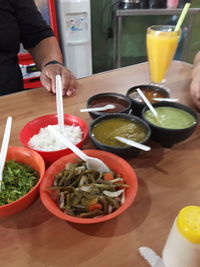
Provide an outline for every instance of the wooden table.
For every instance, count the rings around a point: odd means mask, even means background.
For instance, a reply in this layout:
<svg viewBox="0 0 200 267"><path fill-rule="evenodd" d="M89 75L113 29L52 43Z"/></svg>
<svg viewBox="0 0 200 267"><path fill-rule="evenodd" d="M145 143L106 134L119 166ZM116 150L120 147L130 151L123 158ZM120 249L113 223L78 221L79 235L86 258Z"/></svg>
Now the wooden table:
<svg viewBox="0 0 200 267"><path fill-rule="evenodd" d="M137 158L128 159L137 173L139 184L139 190L135 201L127 211L117 218L107 222L94 225L79 225L65 222L53 216L44 208L39 199L30 207L23 212L0 221L0 254L1 266L10 267L41 267L45 266L62 267L92 267L96 266L103 267L118 266L129 267L144 267L148 265L138 253L138 247L143 246L149 246L160 254L176 214L181 208L187 205L200 205L200 153L199 149L200 139L200 128L199 125L194 134L188 139L170 149L164 148L152 141L152 149L150 153L141 152ZM92 121L87 113L80 113L79 109L84 107L89 96L101 92L116 92L125 94L128 89L134 85L148 83L148 65L144 63L99 74L79 80L80 86L75 96L64 98L64 112L82 117L88 124ZM23 125L35 117L56 112L55 97L43 89L35 89L0 97L0 141L3 133L7 116L13 115L13 124L10 145L20 145L18 134ZM179 97L180 102L191 105L188 91L191 75L191 65L180 62L173 62L167 80L166 85L172 90L171 97ZM89 138L84 145L84 148L93 148Z"/></svg>

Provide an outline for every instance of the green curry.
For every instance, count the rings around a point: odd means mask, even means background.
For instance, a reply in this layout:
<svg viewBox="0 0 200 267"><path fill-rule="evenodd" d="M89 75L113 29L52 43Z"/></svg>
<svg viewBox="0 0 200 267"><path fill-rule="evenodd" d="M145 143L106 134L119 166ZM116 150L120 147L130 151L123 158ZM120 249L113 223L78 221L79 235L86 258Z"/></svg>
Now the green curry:
<svg viewBox="0 0 200 267"><path fill-rule="evenodd" d="M115 139L115 136L119 136L138 142L142 142L145 138L147 134L147 130L140 122L136 121L132 121L127 119L121 118L114 118L110 119L107 119L96 124L92 130L92 135L100 142L106 145L117 147L124 147L128 145L122 143Z"/></svg>
<svg viewBox="0 0 200 267"><path fill-rule="evenodd" d="M150 122L155 125L163 128L174 129L182 129L190 127L196 123L196 120L193 115L192 115L188 112L184 111L184 110L172 107L157 107L155 109L158 114L158 119L156 120L154 116L150 110L146 111L144 115L145 118Z"/></svg>

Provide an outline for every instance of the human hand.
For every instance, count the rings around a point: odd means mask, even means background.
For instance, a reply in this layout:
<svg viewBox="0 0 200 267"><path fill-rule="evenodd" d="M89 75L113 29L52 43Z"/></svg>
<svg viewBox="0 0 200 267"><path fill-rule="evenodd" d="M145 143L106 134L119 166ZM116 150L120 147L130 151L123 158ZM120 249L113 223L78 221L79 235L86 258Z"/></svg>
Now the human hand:
<svg viewBox="0 0 200 267"><path fill-rule="evenodd" d="M70 96L75 93L75 92L77 88L77 81L73 74L61 64L57 63L59 64L49 64L44 67L43 67L40 78L42 85L50 92L56 93L56 75L61 75L62 86L63 90L63 96L65 95Z"/></svg>
<svg viewBox="0 0 200 267"><path fill-rule="evenodd" d="M200 64L199 64L195 66L193 72L192 77L192 81L190 87L190 94L193 102L197 109L198 108L200 111Z"/></svg>

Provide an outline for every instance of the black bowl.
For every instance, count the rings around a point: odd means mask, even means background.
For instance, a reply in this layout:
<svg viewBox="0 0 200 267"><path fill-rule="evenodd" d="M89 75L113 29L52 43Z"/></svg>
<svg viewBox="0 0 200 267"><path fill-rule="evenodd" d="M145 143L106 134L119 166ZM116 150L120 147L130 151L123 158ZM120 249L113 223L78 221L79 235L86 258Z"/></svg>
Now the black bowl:
<svg viewBox="0 0 200 267"><path fill-rule="evenodd" d="M133 122L136 122L143 127L146 132L146 134L144 138L140 143L144 144L145 143L149 140L151 134L151 130L149 126L145 121L140 118L139 117L127 114L119 113L111 113L113 114L109 114L101 116L95 119L89 126L89 135L92 141L96 147L102 150L108 151L121 156L123 157L127 157L131 156L132 157L137 155L140 151L140 149L124 144L125 145L121 147L104 144L95 138L93 132L93 128L99 123L103 121L115 118L122 118L127 119ZM115 129L113 128L112 127L111 131Z"/></svg>
<svg viewBox="0 0 200 267"><path fill-rule="evenodd" d="M132 94L137 93L138 96L138 94L136 89L138 88L142 91L146 89L147 90L150 92L152 92L153 97L157 97L168 98L169 96L169 92L165 89L161 87L152 85L139 85L132 87L127 91L126 96L127 96L131 99L132 105L132 114L139 116L141 116L141 112L142 110L146 105L142 100L140 96L139 97L138 101L136 98L135 100L135 96L131 96ZM151 103L159 103L149 98L148 98ZM159 94L161 95L159 96L155 96Z"/></svg>
<svg viewBox="0 0 200 267"><path fill-rule="evenodd" d="M100 106L104 106L107 104L113 104L117 107L114 109L112 109L100 112L89 112L90 116L94 119L100 116L105 115L112 113L125 113L127 114L131 112L131 108L132 104L131 100L126 96L121 94L109 92L105 93L102 93L94 95L87 100L87 108L95 107Z"/></svg>
<svg viewBox="0 0 200 267"><path fill-rule="evenodd" d="M172 107L180 109L185 111L192 115L195 119L196 123L189 127L181 129L175 129L163 128L156 125L148 121L144 116L145 112L150 109L148 107L144 107L142 111L142 118L148 123L151 128L152 133L151 138L156 141L160 143L162 146L170 148L172 146L176 143L180 142L186 139L190 136L191 136L195 129L197 125L198 121L197 113L194 110L187 106L179 103L167 102L160 102L162 103L153 104L154 107Z"/></svg>

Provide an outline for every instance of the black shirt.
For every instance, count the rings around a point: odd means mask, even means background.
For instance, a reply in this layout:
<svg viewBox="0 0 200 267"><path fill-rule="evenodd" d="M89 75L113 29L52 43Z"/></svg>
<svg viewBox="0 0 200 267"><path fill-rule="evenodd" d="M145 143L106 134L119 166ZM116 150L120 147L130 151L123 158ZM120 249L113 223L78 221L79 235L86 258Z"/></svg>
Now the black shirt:
<svg viewBox="0 0 200 267"><path fill-rule="evenodd" d="M18 65L17 56L20 47L20 43L22 43L25 49L31 48L38 44L40 41L47 37L53 36L53 33L51 29L46 23L42 17L35 4L34 0L0 0L0 95L14 92L22 89L23 85L22 77L20 69Z"/></svg>

